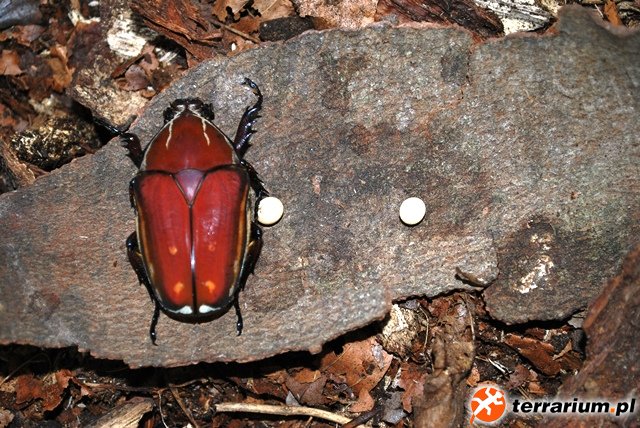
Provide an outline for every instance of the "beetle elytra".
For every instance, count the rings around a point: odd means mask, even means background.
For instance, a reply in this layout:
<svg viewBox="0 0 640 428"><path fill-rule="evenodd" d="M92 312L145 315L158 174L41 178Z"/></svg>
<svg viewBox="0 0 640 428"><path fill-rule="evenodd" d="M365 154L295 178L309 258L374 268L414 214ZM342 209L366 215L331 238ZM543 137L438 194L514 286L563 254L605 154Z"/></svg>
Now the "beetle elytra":
<svg viewBox="0 0 640 428"><path fill-rule="evenodd" d="M221 315L234 304L237 316L236 330L240 335L243 324L237 297L254 267L262 247L262 232L256 221L257 209L260 200L268 195L255 170L244 158L254 131L252 127L259 116L263 98L258 86L248 78L244 82L258 98L255 104L246 109L240 121L234 140L229 139L213 122L214 116L212 106L194 98L177 99L164 112L164 125L143 151L139 139L133 134L123 134L122 138L132 160L140 169L130 183L131 203L137 214L136 229L127 240L128 256L140 282L146 286L155 304L150 330L151 341L156 344L156 328L160 311L179 321L194 322L208 321Z"/></svg>

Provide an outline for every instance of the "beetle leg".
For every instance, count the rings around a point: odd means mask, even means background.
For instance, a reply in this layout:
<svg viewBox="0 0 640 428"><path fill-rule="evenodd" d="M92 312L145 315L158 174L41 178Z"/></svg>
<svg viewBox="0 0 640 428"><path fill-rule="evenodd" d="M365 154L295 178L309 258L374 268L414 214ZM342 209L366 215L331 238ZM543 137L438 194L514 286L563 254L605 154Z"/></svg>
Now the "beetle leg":
<svg viewBox="0 0 640 428"><path fill-rule="evenodd" d="M243 84L249 87L257 97L257 101L253 106L247 107L241 119L235 137L233 145L239 157L242 158L250 146L250 140L253 133L256 132L251 128L259 116L259 112L262 106L263 97L258 86L254 82L247 78L245 78Z"/></svg>
<svg viewBox="0 0 640 428"><path fill-rule="evenodd" d="M129 185L129 189L130 203L136 214L137 216L137 209L135 201L135 197L134 186L136 180L136 176L130 181ZM137 247L137 236L133 238L136 239L136 249ZM128 244L129 239L131 239L131 235L128 240L127 241L127 246Z"/></svg>
<svg viewBox="0 0 640 428"><path fill-rule="evenodd" d="M250 240L248 246L248 251L246 265L246 274L244 274L244 280L241 284L241 288L243 288L247 278L250 273L253 274L255 266L261 251L263 243L262 238L262 229L258 226L256 222L252 222L251 229L251 235Z"/></svg>
<svg viewBox="0 0 640 428"><path fill-rule="evenodd" d="M139 282L149 288L150 284L144 266L141 252L138 245L137 234L138 233L134 232L127 238L126 242L127 250L129 261L137 275Z"/></svg>
<svg viewBox="0 0 640 428"><path fill-rule="evenodd" d="M244 289L249 274L253 274L256 263L261 251L263 242L262 239L262 230L255 221L252 221L251 226L251 234L248 245L246 260L241 272L238 284L238 293Z"/></svg>
<svg viewBox="0 0 640 428"><path fill-rule="evenodd" d="M155 330L159 316L160 307L152 291L151 285L145 270L141 252L140 251L137 238L137 233L133 232L126 240L127 251L129 260L138 278L139 282L147 288L151 298L155 305L155 309L150 329L150 336L153 344L156 345L156 334Z"/></svg>
<svg viewBox="0 0 640 428"><path fill-rule="evenodd" d="M240 310L240 309L238 297L237 295L234 301L234 305L236 313L237 319L236 328L237 332L237 336L240 336L242 332L243 328L243 319Z"/></svg>
<svg viewBox="0 0 640 428"><path fill-rule="evenodd" d="M234 304L233 302L237 318L236 328L237 332L237 337L241 335L243 327L243 320L240 309L239 302L239 294L244 288L249 275L250 274L254 273L254 268L262 247L262 230L256 223L252 221L251 226L251 234L248 246L247 254L245 263L243 267L239 281L238 287L235 293Z"/></svg>
<svg viewBox="0 0 640 428"><path fill-rule="evenodd" d="M256 195L256 202L255 207L257 212L259 201L265 197L269 196L269 192L264 188L262 180L259 177L257 173L251 164L245 160L241 158L241 164L246 170L249 176L250 184Z"/></svg>
<svg viewBox="0 0 640 428"><path fill-rule="evenodd" d="M156 328L158 321L160 313L160 307L157 301L155 303L155 307L151 323L149 332L151 340L153 345L157 346L156 340L157 338L156 332Z"/></svg>
<svg viewBox="0 0 640 428"><path fill-rule="evenodd" d="M135 134L129 133L123 133L120 137L122 146L128 150L128 155L135 165L140 168L142 162L144 157L144 152L141 146L139 139Z"/></svg>
<svg viewBox="0 0 640 428"><path fill-rule="evenodd" d="M251 226L251 234L248 246L246 260L242 270L238 285L238 293L243 290L249 275L254 273L254 269L262 248L263 243L262 238L262 230L255 221L252 221Z"/></svg>

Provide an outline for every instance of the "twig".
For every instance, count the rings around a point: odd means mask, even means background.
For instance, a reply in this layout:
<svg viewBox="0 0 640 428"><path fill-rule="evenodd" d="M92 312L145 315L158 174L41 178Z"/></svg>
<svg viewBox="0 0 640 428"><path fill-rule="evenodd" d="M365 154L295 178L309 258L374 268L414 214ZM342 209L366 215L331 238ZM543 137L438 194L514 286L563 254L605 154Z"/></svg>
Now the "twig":
<svg viewBox="0 0 640 428"><path fill-rule="evenodd" d="M163 424L165 428L169 428L164 419L163 413L162 410L162 391L158 391L158 403L159 413L161 418L162 424Z"/></svg>
<svg viewBox="0 0 640 428"><path fill-rule="evenodd" d="M177 390L174 386L170 386L170 390L173 396L180 407L184 413L187 417L194 428L199 428L199 425L198 425L189 409L186 406L179 395Z"/></svg>
<svg viewBox="0 0 640 428"><path fill-rule="evenodd" d="M153 393L159 390L162 390L162 388L152 387L131 387L123 385L119 385L102 383L84 382L83 384L88 387L92 389L98 389L117 390L130 392L134 392Z"/></svg>
<svg viewBox="0 0 640 428"><path fill-rule="evenodd" d="M261 42L260 40L252 36L234 28L223 23L214 18L212 18L213 23L218 26L228 31L259 45Z"/></svg>
<svg viewBox="0 0 640 428"><path fill-rule="evenodd" d="M355 428L360 427L382 411L382 407L378 406L373 409L360 415L341 427L342 428Z"/></svg>
<svg viewBox="0 0 640 428"><path fill-rule="evenodd" d="M118 390L130 392L140 392L152 394L158 392L162 392L167 388L157 387L132 387L124 385L119 385L103 383L83 382L84 385L93 389L99 389ZM171 385L171 387L180 388L202 381L202 379L195 379L179 384ZM0 381L0 386L2 383Z"/></svg>
<svg viewBox="0 0 640 428"><path fill-rule="evenodd" d="M241 412L256 413L291 416L309 416L341 424L346 424L352 420L347 417L338 414L323 410L309 407L295 406L282 406L245 403L222 403L214 405L217 412Z"/></svg>
<svg viewBox="0 0 640 428"><path fill-rule="evenodd" d="M123 404L116 407L101 417L90 425L86 426L89 428L111 428L115 427L124 428L128 428L137 427L144 415L153 409L153 400L149 398L135 397Z"/></svg>

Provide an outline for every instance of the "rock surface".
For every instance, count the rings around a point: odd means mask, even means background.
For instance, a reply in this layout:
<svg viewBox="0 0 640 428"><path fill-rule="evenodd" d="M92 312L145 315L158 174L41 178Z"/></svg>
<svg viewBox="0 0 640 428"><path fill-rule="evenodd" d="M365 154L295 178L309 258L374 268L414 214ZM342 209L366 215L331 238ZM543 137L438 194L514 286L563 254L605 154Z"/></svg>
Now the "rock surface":
<svg viewBox="0 0 640 428"><path fill-rule="evenodd" d="M214 104L217 124L231 136L245 106L252 102L252 94L239 84L246 75L258 83L266 97L262 115L248 157L272 193L285 203L284 220L264 232L264 251L241 299L245 323L244 335L236 337L233 310L208 324L185 324L160 316L157 348L148 341L148 325L154 308L127 261L124 241L134 227L134 215L128 200L128 181L136 172L117 141L42 178L30 187L0 197L0 343L20 343L48 347L76 346L100 358L121 359L133 367L182 365L204 361L252 361L291 350L319 351L324 342L385 316L393 300L416 295L431 296L470 286L456 275L456 268L479 284L494 283L484 294L491 314L506 323L563 318L584 307L620 266L622 257L638 237L640 212L639 187L639 34L615 36L595 23L584 9L568 8L555 32L546 36L517 36L475 45L469 34L457 28L395 28L380 26L358 31L310 32L283 44L272 44L228 58L203 63L150 103L131 130L147 141L162 125L162 112L175 97L198 96ZM427 206L426 220L411 229L398 221L398 206L408 196L422 197Z"/></svg>

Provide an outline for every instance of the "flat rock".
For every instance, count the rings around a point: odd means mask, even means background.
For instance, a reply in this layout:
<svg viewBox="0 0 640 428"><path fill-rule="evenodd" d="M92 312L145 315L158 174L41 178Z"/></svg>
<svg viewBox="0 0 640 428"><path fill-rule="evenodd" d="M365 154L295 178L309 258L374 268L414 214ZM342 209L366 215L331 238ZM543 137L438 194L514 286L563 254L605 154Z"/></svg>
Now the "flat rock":
<svg viewBox="0 0 640 428"><path fill-rule="evenodd" d="M241 299L245 325L242 336L236 337L234 311L206 324L186 324L160 316L157 347L152 346L147 333L153 305L128 264L124 241L134 228L134 214L128 202L128 182L136 172L117 141L36 181L32 186L0 197L0 323L0 343L25 343L46 347L75 346L100 358L121 359L131 366L174 366L206 361L253 361L291 350L319 351L324 342L385 316L393 299L435 295L472 286L458 278L456 269L479 285L493 284L485 293L490 314L506 322L565 317L586 306L606 278L613 276L639 232L638 102L640 38L636 35L615 36L595 23L584 9L568 8L555 32L546 36L517 36L475 45L469 33L456 28L374 26L361 31L308 32L286 43L267 45L232 57L203 63L151 102L131 129L147 141L162 125L162 111L176 97L197 96L213 103L218 126L232 136L243 109L253 101L252 94L239 84L246 75L259 84L265 96L263 113L247 157L285 207L284 220L264 232L264 251ZM414 228L405 226L398 220L398 206L408 196L420 196L428 206L425 220Z"/></svg>

